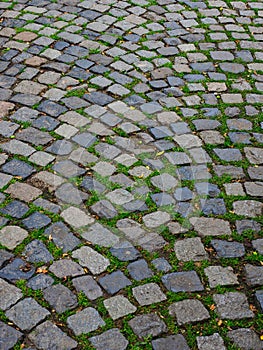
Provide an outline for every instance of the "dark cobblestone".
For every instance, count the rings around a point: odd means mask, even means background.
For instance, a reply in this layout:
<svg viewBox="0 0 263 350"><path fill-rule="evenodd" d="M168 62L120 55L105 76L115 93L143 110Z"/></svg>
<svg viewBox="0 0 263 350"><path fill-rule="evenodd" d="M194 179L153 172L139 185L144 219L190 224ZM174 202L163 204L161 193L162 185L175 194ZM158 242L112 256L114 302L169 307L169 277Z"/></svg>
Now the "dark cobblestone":
<svg viewBox="0 0 263 350"><path fill-rule="evenodd" d="M165 275L162 277L162 281L167 289L174 292L185 292L202 291L204 288L198 276L195 271L189 271L187 272L180 272L172 273Z"/></svg>
<svg viewBox="0 0 263 350"><path fill-rule="evenodd" d="M201 350L237 348L244 349L260 349L260 325L262 270L260 263L263 249L261 234L263 162L261 109L263 85L262 7L261 2L202 1L142 0L135 2L101 0L71 1L21 0L17 3L1 2L0 51L0 189L0 265L2 310L7 313L29 299L41 302L37 290L41 290L52 310L52 321L36 320L37 312L27 319L22 311L0 325L0 348L11 349L21 346L30 349L69 349L91 347L101 350L124 350L128 348L148 346L160 350L197 348ZM208 334L200 334L200 328L209 329L209 317L234 321L233 330L228 329L225 321ZM168 335L165 324L168 307L177 320L176 336L170 326ZM188 298L175 300L170 292L192 293ZM184 339L185 325L191 322L191 337ZM207 299L207 288L216 308ZM246 328L237 329L235 319ZM224 294L216 294L217 288L223 288ZM62 311L64 323L57 322ZM83 334L94 331L84 341ZM143 336L153 336L147 343ZM74 333L74 340L66 335Z"/></svg>
<svg viewBox="0 0 263 350"><path fill-rule="evenodd" d="M76 296L67 288L63 285L61 284L58 284L51 286L44 289L43 294L43 295L45 299L58 313L62 313L67 310L70 310L74 308L78 305Z"/></svg>

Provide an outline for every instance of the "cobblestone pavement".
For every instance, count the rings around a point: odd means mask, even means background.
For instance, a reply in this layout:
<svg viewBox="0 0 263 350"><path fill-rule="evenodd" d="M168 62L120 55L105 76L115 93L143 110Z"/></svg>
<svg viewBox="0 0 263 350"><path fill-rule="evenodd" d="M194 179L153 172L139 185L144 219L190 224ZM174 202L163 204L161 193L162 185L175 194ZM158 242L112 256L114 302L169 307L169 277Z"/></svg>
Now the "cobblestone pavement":
<svg viewBox="0 0 263 350"><path fill-rule="evenodd" d="M175 0L2 0L0 4L0 242L0 350L25 349L172 350L186 350L263 349L263 238L261 229L263 186L263 1L209 0L205 1Z"/></svg>

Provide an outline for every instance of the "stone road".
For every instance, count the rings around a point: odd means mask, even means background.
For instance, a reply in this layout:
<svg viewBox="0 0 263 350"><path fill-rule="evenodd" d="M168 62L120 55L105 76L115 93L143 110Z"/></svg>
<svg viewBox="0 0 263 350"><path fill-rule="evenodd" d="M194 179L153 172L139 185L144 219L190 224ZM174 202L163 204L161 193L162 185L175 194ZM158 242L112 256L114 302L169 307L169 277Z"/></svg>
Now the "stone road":
<svg viewBox="0 0 263 350"><path fill-rule="evenodd" d="M263 349L263 237L262 233L263 157L263 1L190 0L1 0L0 5L0 304L0 350L29 349L168 350L186 350Z"/></svg>

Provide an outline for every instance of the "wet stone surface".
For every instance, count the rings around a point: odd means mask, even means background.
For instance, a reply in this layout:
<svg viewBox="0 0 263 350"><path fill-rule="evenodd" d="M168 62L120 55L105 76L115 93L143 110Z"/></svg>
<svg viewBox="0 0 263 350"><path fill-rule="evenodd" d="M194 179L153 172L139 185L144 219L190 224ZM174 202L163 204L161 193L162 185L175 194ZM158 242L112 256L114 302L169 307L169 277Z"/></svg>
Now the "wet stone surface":
<svg viewBox="0 0 263 350"><path fill-rule="evenodd" d="M94 348L101 350L129 350L146 347L153 350L226 349L234 347L242 349L260 349L263 274L262 259L263 138L262 133L263 50L262 39L263 8L261 1L205 1L139 0L135 1L83 0L79 1L13 0L0 2L0 309L0 349L24 348L37 350ZM168 312L176 325L174 329L167 317Z"/></svg>

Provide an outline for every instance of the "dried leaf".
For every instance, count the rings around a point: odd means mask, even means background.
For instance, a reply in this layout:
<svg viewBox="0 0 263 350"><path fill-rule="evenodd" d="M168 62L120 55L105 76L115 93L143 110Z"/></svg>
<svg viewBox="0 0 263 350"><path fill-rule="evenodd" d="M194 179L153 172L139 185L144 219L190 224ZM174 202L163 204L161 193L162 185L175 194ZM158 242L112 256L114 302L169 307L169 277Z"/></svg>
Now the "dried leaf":
<svg viewBox="0 0 263 350"><path fill-rule="evenodd" d="M213 311L214 311L216 307L215 306L213 303L210 307L210 310Z"/></svg>
<svg viewBox="0 0 263 350"><path fill-rule="evenodd" d="M254 305L250 304L249 307L251 311L256 312L257 312L257 309Z"/></svg>
<svg viewBox="0 0 263 350"><path fill-rule="evenodd" d="M36 272L37 273L41 273L45 274L49 272L48 271L46 268L41 268L41 267L37 269Z"/></svg>
<svg viewBox="0 0 263 350"><path fill-rule="evenodd" d="M160 151L162 152L158 152L156 155L156 156L160 156L165 153L164 152L164 151Z"/></svg>

